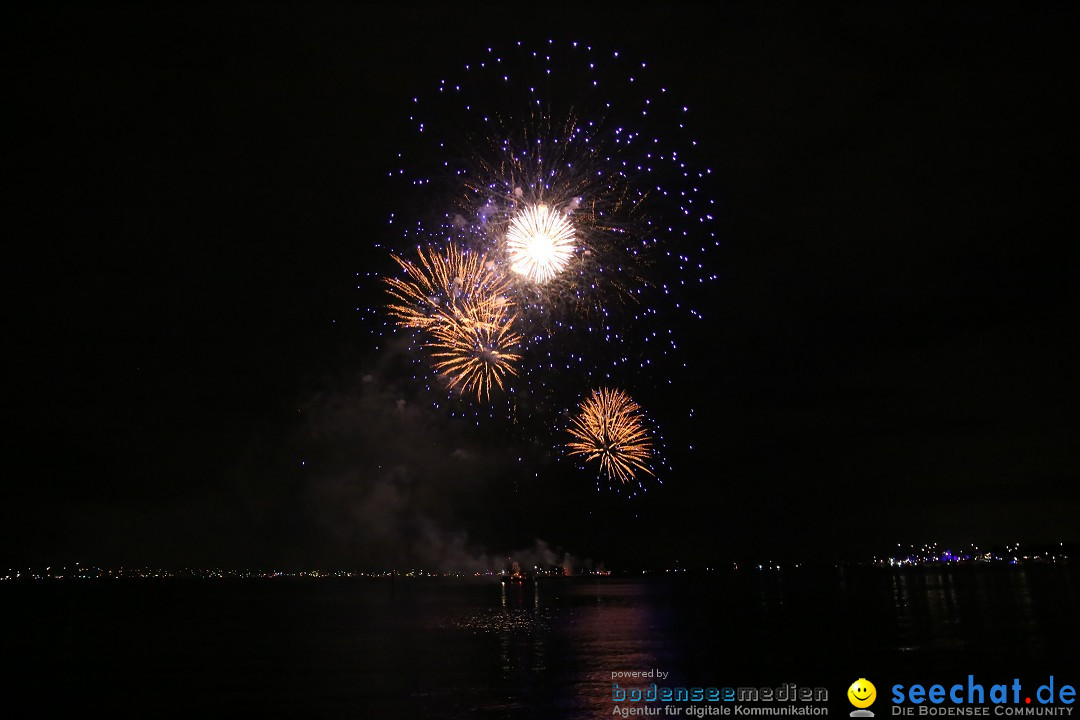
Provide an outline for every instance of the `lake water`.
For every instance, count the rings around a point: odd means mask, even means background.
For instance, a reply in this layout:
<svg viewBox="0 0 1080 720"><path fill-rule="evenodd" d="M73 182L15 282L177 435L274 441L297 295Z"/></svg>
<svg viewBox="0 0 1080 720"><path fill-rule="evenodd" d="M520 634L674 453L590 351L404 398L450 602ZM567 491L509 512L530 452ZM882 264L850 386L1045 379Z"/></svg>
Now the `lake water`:
<svg viewBox="0 0 1080 720"><path fill-rule="evenodd" d="M1076 685L1080 636L1078 589L1073 570L1060 566L751 571L677 577L548 579L509 589L490 579L212 580L66 581L6 583L0 590L3 611L4 701L22 698L43 709L74 711L92 705L115 715L267 716L379 718L579 718L612 717L612 672L661 670L670 686L778 686L784 683L828 688L830 715L847 717L846 687L862 676L877 683L881 710L893 682L951 683L964 681L970 672L985 682L1042 682L1050 675Z"/></svg>

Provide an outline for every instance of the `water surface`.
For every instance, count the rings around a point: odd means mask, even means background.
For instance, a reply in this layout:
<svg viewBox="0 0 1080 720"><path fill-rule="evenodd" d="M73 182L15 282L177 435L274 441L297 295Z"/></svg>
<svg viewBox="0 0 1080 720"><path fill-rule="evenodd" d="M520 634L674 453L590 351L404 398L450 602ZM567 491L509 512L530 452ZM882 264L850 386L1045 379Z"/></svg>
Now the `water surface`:
<svg viewBox="0 0 1080 720"><path fill-rule="evenodd" d="M306 580L148 580L9 583L0 588L4 657L17 668L4 681L4 696L27 698L40 707L75 710L89 703L123 714L169 713L311 717L582 718L611 717L611 672L657 668L669 673L668 685L775 686L788 682L829 688L835 716L843 709L843 690L856 677L878 678L879 692L893 682L951 682L973 673L990 681L1070 674L1079 640L1077 588L1072 570L1059 566L754 571L696 576L555 578L508 588L490 579Z"/></svg>

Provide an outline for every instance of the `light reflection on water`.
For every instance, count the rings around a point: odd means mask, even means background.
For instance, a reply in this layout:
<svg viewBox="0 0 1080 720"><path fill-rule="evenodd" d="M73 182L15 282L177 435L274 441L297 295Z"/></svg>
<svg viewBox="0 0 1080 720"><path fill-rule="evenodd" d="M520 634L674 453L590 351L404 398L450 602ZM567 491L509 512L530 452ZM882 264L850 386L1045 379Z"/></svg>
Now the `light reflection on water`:
<svg viewBox="0 0 1080 720"><path fill-rule="evenodd" d="M1072 573L1067 568L1021 567L1014 568L934 568L893 572L891 579L896 649L902 652L916 652L945 666L952 659L976 658L982 661L1003 661L1007 655L1017 663L1037 662L1054 655L1056 633L1061 631L1075 638L1076 624L1068 619L1068 611L1077 607Z"/></svg>
<svg viewBox="0 0 1080 720"><path fill-rule="evenodd" d="M672 579L554 578L512 586L486 580L383 582L112 584L23 588L0 596L13 623L0 641L5 656L26 658L10 687L48 677L51 692L74 705L89 693L142 693L150 700L169 697L180 708L208 703L250 714L261 709L300 716L585 718L610 716L612 672L658 669L671 673L666 685L777 685L783 682L834 687L850 673L895 681L963 673L1061 673L1071 666L1079 637L1076 584L1068 567L1025 567L763 571Z"/></svg>
<svg viewBox="0 0 1080 720"><path fill-rule="evenodd" d="M1078 636L1074 584L1068 568L930 568L889 571L849 569L833 574L816 572L768 573L667 580L552 580L500 589L497 603L444 616L439 627L452 633L489 634L498 637L499 678L511 693L496 706L527 718L537 704L566 717L592 717L610 713L612 671L660 668L672 674L668 684L707 685L796 682L835 685L835 668L855 666L893 675L1002 669L1008 672L1061 665ZM479 701L464 714L494 708ZM620 685L640 685L649 682L629 680Z"/></svg>
<svg viewBox="0 0 1080 720"><path fill-rule="evenodd" d="M664 644L662 620L657 618L651 602L641 602L652 593L639 583L554 581L501 585L497 606L477 608L463 607L438 619L434 629L456 635L461 643L482 635L496 638L499 678L507 684L509 694L461 710L461 717L471 717L477 713L510 711L528 717L541 706L561 717L596 717L598 712L605 716L611 712L610 690L613 670L655 668L660 655L655 651ZM522 693L514 692L514 683L544 687L542 694L529 687Z"/></svg>

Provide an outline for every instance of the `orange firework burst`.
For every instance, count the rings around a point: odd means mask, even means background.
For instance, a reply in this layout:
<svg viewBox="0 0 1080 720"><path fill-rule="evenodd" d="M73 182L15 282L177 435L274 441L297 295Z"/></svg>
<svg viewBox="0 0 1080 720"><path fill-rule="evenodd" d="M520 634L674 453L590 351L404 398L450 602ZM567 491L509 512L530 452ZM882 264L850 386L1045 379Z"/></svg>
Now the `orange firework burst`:
<svg viewBox="0 0 1080 720"><path fill-rule="evenodd" d="M425 345L433 351L434 367L447 382L451 389L457 389L462 395L466 392L475 393L478 401L488 399L493 386L503 390L506 377L519 375L515 365L522 357L512 351L522 338L512 327L517 317L512 303L499 295L479 293L460 303L454 316L429 328L434 339Z"/></svg>
<svg viewBox="0 0 1080 720"><path fill-rule="evenodd" d="M571 456L582 455L588 461L598 460L601 472L606 474L608 478L625 484L634 479L638 470L650 475L655 475L647 463L652 455L653 443L650 433L644 422L640 406L622 390L602 388L592 392L591 396L580 403L578 415L573 418L567 431L576 439L566 444Z"/></svg>
<svg viewBox="0 0 1080 720"><path fill-rule="evenodd" d="M512 328L518 318L513 302L503 296L510 282L482 253L470 252L451 242L443 252L417 250L418 261L411 261L396 255L390 255L405 273L405 277L383 278L392 301L387 307L399 326L419 330L427 336L424 345L432 351L434 369L444 378L451 389L475 394L478 401L488 399L493 387L504 389L506 377L519 375L515 365L522 357L512 351L523 337Z"/></svg>
<svg viewBox="0 0 1080 720"><path fill-rule="evenodd" d="M474 303L477 297L496 298L505 291L508 281L483 254L466 251L451 242L442 253L417 248L419 261L415 263L394 254L390 255L406 274L406 278L392 277L383 278L392 301L388 306L389 312L401 327L431 330L439 326L459 322L468 311L467 306Z"/></svg>

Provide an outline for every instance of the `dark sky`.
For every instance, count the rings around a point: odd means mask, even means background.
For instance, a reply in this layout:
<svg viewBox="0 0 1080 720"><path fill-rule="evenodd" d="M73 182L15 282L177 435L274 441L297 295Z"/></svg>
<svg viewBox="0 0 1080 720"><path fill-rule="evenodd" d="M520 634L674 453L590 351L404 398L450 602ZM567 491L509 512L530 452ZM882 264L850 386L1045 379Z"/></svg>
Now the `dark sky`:
<svg viewBox="0 0 1080 720"><path fill-rule="evenodd" d="M1076 288L1076 12L1063 4L933 12L893 4L827 12L808 9L657 10L652 16L567 9L540 21L493 9L370 12L354 8L156 5L51 8L13 17L7 100L9 192L4 346L8 357L0 562L346 566L467 563L537 544L616 564L865 553L898 542L990 543L1080 541ZM679 440L668 483L641 502L596 495L592 480L557 462L517 462L528 446L422 407L398 373L402 351L374 341L359 308L374 301L355 275L385 261L386 218L396 190L383 179L410 131L403 115L410 95L494 43L548 38L589 40L651 61L691 103L722 211L722 242L713 259L719 279L699 300L709 316L682 347L696 365L697 423L665 429Z"/></svg>

